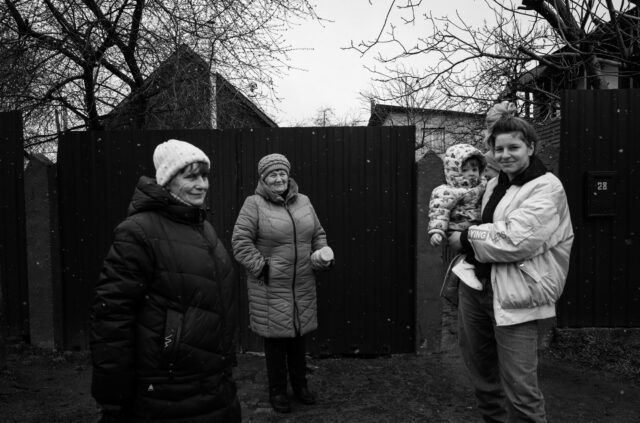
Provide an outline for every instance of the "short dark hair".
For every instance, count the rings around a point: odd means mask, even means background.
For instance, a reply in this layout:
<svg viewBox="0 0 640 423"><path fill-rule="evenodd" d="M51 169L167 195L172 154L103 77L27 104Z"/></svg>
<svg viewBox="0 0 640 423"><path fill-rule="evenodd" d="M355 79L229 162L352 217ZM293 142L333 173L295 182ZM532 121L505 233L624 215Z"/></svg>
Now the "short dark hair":
<svg viewBox="0 0 640 423"><path fill-rule="evenodd" d="M469 157L463 161L461 167L463 167L467 164L471 163L471 162L475 161L477 166L481 168L483 168L483 162L479 157L474 155Z"/></svg>
<svg viewBox="0 0 640 423"><path fill-rule="evenodd" d="M491 128L487 139L487 143L492 150L495 148L495 140L498 135L509 133L516 133L520 134L520 138L530 147L535 147L538 141L538 137L536 132L532 125L529 122L522 118L514 116L503 116L495 122Z"/></svg>
<svg viewBox="0 0 640 423"><path fill-rule="evenodd" d="M189 175L196 174L194 175L208 176L210 169L209 165L205 162L201 161L196 161L198 162L193 162L187 165L181 169L178 173L186 176Z"/></svg>

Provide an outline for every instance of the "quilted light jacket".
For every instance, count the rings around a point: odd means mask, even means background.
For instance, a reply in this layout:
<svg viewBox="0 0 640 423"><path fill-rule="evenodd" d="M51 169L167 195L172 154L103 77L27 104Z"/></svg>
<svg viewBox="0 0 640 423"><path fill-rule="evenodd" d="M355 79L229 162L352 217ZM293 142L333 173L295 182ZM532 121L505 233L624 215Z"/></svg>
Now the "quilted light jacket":
<svg viewBox="0 0 640 423"><path fill-rule="evenodd" d="M234 337L237 319L237 279L231 258L211 225L206 221L204 209L185 206L178 203L153 179L141 177L129 207L129 216L115 229L113 242L105 259L95 291L95 297L91 311L91 348L93 364L92 394L98 403L124 406L128 421L181 422L240 422L240 408L230 370L235 361Z"/></svg>
<svg viewBox="0 0 640 423"><path fill-rule="evenodd" d="M446 183L433 189L429 204L429 211L428 236L438 233L446 238L448 230L461 231L472 225L480 222L480 208L482 197L486 187L486 180L481 176L480 180L470 181L463 177L461 168L464 161L472 157L477 157L483 169L486 165L486 160L483 154L476 148L467 144L458 144L448 148L444 158L444 170Z"/></svg>
<svg viewBox="0 0 640 423"><path fill-rule="evenodd" d="M247 197L237 218L232 237L233 257L246 268L250 321L251 329L261 337L284 338L303 335L317 328L317 305L315 276L310 257L313 252L327 245L326 235L308 197L298 192L297 184L290 178L286 200L275 194L260 179L254 195ZM268 260L268 275L262 276L262 270Z"/></svg>
<svg viewBox="0 0 640 423"><path fill-rule="evenodd" d="M470 227L468 231L468 239L479 262L492 263L491 280L494 296L493 302L495 318L498 325L511 325L555 316L555 304L563 291L569 266L570 253L574 237L566 195L559 178L548 172L520 186L511 185L495 209L493 222ZM498 182L498 177L489 182L483 201L483 209Z"/></svg>

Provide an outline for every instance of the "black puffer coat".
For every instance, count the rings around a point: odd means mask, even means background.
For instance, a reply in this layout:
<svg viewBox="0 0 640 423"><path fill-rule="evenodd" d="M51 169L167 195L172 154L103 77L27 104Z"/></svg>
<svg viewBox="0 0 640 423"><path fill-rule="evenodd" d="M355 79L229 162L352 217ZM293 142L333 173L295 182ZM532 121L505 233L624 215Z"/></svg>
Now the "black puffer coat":
<svg viewBox="0 0 640 423"><path fill-rule="evenodd" d="M237 313L236 290L237 282L230 257L212 227L205 219L204 210L180 204L152 179L141 177L129 207L128 217L115 229L114 241L103 264L92 309L91 347L93 363L92 394L99 403L124 406L130 421L177 422L240 422L240 410L230 369L235 360L234 339Z"/></svg>

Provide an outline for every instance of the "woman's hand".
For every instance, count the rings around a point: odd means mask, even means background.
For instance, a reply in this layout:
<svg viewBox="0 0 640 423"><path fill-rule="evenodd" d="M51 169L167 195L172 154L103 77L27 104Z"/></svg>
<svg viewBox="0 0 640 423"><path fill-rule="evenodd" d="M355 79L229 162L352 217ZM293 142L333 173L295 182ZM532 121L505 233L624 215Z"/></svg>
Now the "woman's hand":
<svg viewBox="0 0 640 423"><path fill-rule="evenodd" d="M448 240L449 246L453 253L459 253L462 249L462 245L460 239L461 232L457 231L454 231L449 235Z"/></svg>
<svg viewBox="0 0 640 423"><path fill-rule="evenodd" d="M334 259L327 260L323 260L320 250L316 250L315 252L311 254L310 258L313 270L325 270L333 266L334 262Z"/></svg>
<svg viewBox="0 0 640 423"><path fill-rule="evenodd" d="M270 258L265 258L265 262L261 271L260 276L260 277L263 281L265 285L269 285L269 274Z"/></svg>
<svg viewBox="0 0 640 423"><path fill-rule="evenodd" d="M437 233L433 233L430 237L429 240L431 245L434 246L440 246L443 240L443 236L441 234Z"/></svg>

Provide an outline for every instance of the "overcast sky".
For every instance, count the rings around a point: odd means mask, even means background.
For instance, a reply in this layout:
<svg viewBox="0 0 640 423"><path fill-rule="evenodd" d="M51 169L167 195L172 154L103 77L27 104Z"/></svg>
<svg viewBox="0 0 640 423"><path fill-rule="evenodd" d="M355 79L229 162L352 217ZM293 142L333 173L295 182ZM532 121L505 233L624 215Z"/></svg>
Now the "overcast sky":
<svg viewBox="0 0 640 423"><path fill-rule="evenodd" d="M367 121L369 116L369 106L363 102L359 93L371 89L371 73L364 69L364 65L374 66L374 53L362 57L357 51L340 49L349 46L351 39L356 43L363 39L368 40L374 39L380 30L391 1L370 0L317 0L317 11L320 16L331 21L322 25L316 22L306 22L287 33L287 38L295 47L310 49L294 52L291 56L291 65L306 70L291 70L289 74L277 82L276 93L282 100L278 105L280 110L266 109L267 113L275 119L280 126L289 126L298 122L310 120L320 108L332 107L338 117L358 116ZM477 21L482 14L483 0L461 0L433 1L423 0L422 4L433 10L434 16L448 15L453 17L457 10L467 18ZM423 20L421 18L415 26L401 26L407 37L425 33ZM399 5L407 2L403 0L395 2ZM395 22L400 23L395 11L395 18Z"/></svg>

